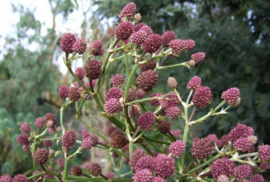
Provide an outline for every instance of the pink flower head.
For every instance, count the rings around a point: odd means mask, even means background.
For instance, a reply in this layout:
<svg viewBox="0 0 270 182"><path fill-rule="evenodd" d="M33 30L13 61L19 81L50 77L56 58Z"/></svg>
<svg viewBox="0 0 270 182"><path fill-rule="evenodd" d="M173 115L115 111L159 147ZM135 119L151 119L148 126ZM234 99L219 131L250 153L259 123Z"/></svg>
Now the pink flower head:
<svg viewBox="0 0 270 182"><path fill-rule="evenodd" d="M14 176L12 180L12 182L28 182L28 180L26 176L22 174L17 174L19 175Z"/></svg>
<svg viewBox="0 0 270 182"><path fill-rule="evenodd" d="M269 163L270 163L270 145L262 145L258 147L259 158L262 162Z"/></svg>
<svg viewBox="0 0 270 182"><path fill-rule="evenodd" d="M76 38L75 35L71 33L66 33L68 34L65 34L62 38L60 42L60 46L63 52L70 53L74 52L73 51L72 46L73 48L73 44L76 42Z"/></svg>
<svg viewBox="0 0 270 182"><path fill-rule="evenodd" d="M145 154L143 150L144 149L139 148L135 150L132 155L129 161L130 168L133 170L135 170L135 167L138 160L144 156L145 156Z"/></svg>
<svg viewBox="0 0 270 182"><path fill-rule="evenodd" d="M155 163L153 158L147 155L142 157L137 161L137 162L135 166L135 170L138 171L145 169L150 169L148 170L153 171L154 169Z"/></svg>
<svg viewBox="0 0 270 182"><path fill-rule="evenodd" d="M154 177L152 180L152 182L166 182L166 180L161 177L157 176L158 177Z"/></svg>
<svg viewBox="0 0 270 182"><path fill-rule="evenodd" d="M203 52L197 52L199 53L192 54L191 59L195 61L195 64L197 64L204 60L205 58L205 53Z"/></svg>
<svg viewBox="0 0 270 182"><path fill-rule="evenodd" d="M131 35L131 36L130 40L136 45L141 45L147 37L148 36L147 32L143 31L145 30L140 30L135 32Z"/></svg>
<svg viewBox="0 0 270 182"><path fill-rule="evenodd" d="M81 96L81 92L79 88L75 87L70 87L69 90L68 97L70 101L78 101L79 100Z"/></svg>
<svg viewBox="0 0 270 182"><path fill-rule="evenodd" d="M188 83L187 86L188 89L196 90L197 88L201 87L201 82L202 84L201 78L197 76L193 76Z"/></svg>
<svg viewBox="0 0 270 182"><path fill-rule="evenodd" d="M252 176L249 180L249 182L264 182L264 180L263 176L259 174L256 174Z"/></svg>
<svg viewBox="0 0 270 182"><path fill-rule="evenodd" d="M249 148L252 147L252 143L250 139L246 138L241 138L235 141L233 145L236 150L241 151L243 152L248 151Z"/></svg>
<svg viewBox="0 0 270 182"><path fill-rule="evenodd" d="M153 70L149 70L142 73L142 74L138 76L136 82L139 87L146 92L150 91L156 84L158 80L158 74Z"/></svg>
<svg viewBox="0 0 270 182"><path fill-rule="evenodd" d="M35 122L35 126L37 126L39 128L43 128L44 126L44 119L42 117L38 117L40 118L37 118Z"/></svg>
<svg viewBox="0 0 270 182"><path fill-rule="evenodd" d="M124 81L124 79L125 79L123 74L117 74L113 76L110 80L110 84L114 87L121 87L123 85Z"/></svg>
<svg viewBox="0 0 270 182"><path fill-rule="evenodd" d="M175 137L179 137L181 133L181 130L179 129L175 129L177 130L172 130L170 131L173 136Z"/></svg>
<svg viewBox="0 0 270 182"><path fill-rule="evenodd" d="M181 52L184 48L184 41L180 39L175 39L171 41L170 40L169 47L170 48L172 48L172 52L177 55L180 55Z"/></svg>
<svg viewBox="0 0 270 182"><path fill-rule="evenodd" d="M193 145L190 151L191 151L192 156L193 156L198 159L200 160L205 159L212 153L214 149L212 141L207 138L200 138L202 139L198 139L193 142Z"/></svg>
<svg viewBox="0 0 270 182"><path fill-rule="evenodd" d="M46 122L46 126L48 122L51 122L51 125L50 123L52 129L56 124L57 120L56 122L56 118L55 115L51 113L47 113L44 118L45 122Z"/></svg>
<svg viewBox="0 0 270 182"><path fill-rule="evenodd" d="M52 144L52 140L45 140L47 141L43 141L43 146L46 147L50 147ZM45 137L45 139L48 139L50 137Z"/></svg>
<svg viewBox="0 0 270 182"><path fill-rule="evenodd" d="M175 170L175 163L174 159L170 158L167 156L163 154L158 154L155 158L156 165L155 166L155 172L156 176L159 176L163 178L166 178L173 174Z"/></svg>
<svg viewBox="0 0 270 182"><path fill-rule="evenodd" d="M133 31L132 30L133 24L129 21L124 21L126 22L121 22L118 26L115 31L115 35L117 39L123 40L127 40L131 35Z"/></svg>
<svg viewBox="0 0 270 182"><path fill-rule="evenodd" d="M87 47L87 44L85 40L83 39L77 39L75 43L73 44L72 49L73 51L78 53L80 55L84 53Z"/></svg>
<svg viewBox="0 0 270 182"><path fill-rule="evenodd" d="M31 130L31 128L30 124L29 124L25 122L23 122L20 127L21 132L25 134L29 133Z"/></svg>
<svg viewBox="0 0 270 182"><path fill-rule="evenodd" d="M8 175L7 174L0 177L0 182L12 182L12 178Z"/></svg>
<svg viewBox="0 0 270 182"><path fill-rule="evenodd" d="M86 165L84 168L88 170L90 174L94 176L98 176L102 174L102 169L100 165L96 163L91 163L87 164Z"/></svg>
<svg viewBox="0 0 270 182"><path fill-rule="evenodd" d="M29 140L30 136L25 134L22 134L18 136L16 140L17 142L18 143L22 145L27 145L27 147L30 143Z"/></svg>
<svg viewBox="0 0 270 182"><path fill-rule="evenodd" d="M137 122L138 126L140 126L142 130L146 131L150 130L153 126L155 122L155 117L153 113L148 111L148 112L145 113L140 115L138 119L137 118Z"/></svg>
<svg viewBox="0 0 270 182"><path fill-rule="evenodd" d="M169 77L167 81L167 85L171 88L172 88L172 89L177 87L177 83L178 84L176 79L173 77Z"/></svg>
<svg viewBox="0 0 270 182"><path fill-rule="evenodd" d="M180 157L182 153L185 149L185 143L183 141L179 140L175 142L170 145L169 150L173 157Z"/></svg>
<svg viewBox="0 0 270 182"><path fill-rule="evenodd" d="M198 107L202 109L203 108L208 107L206 106L210 103L212 96L211 89L209 87L205 86L200 86L202 87L197 88L193 96L192 101L196 107Z"/></svg>
<svg viewBox="0 0 270 182"><path fill-rule="evenodd" d="M85 75L85 71L82 67L78 67L75 72L75 74L79 80L82 80L83 79Z"/></svg>
<svg viewBox="0 0 270 182"><path fill-rule="evenodd" d="M127 17L131 17L135 15L136 11L136 4L132 2L131 2L127 4L126 5L122 10L119 16L121 18L125 18L127 15Z"/></svg>
<svg viewBox="0 0 270 182"><path fill-rule="evenodd" d="M226 100L226 102L230 105L234 105L237 101L239 97L240 93L240 90L236 87L232 87L234 88L231 88L223 92L221 98L225 100Z"/></svg>
<svg viewBox="0 0 270 182"><path fill-rule="evenodd" d="M63 168L65 163L65 160L62 158L58 158L57 162L57 166L60 168Z"/></svg>
<svg viewBox="0 0 270 182"><path fill-rule="evenodd" d="M143 64L142 64L139 66L142 73L143 72L150 70L154 70L156 67L156 61L155 60L151 60L150 62Z"/></svg>
<svg viewBox="0 0 270 182"><path fill-rule="evenodd" d="M165 111L167 117L171 119L176 119L177 117L181 112L182 111L178 108L180 107L174 106L170 107L168 107Z"/></svg>
<svg viewBox="0 0 270 182"><path fill-rule="evenodd" d="M102 63L96 60L89 60L85 67L86 77L93 80L99 78L99 77L101 73L101 69Z"/></svg>
<svg viewBox="0 0 270 182"><path fill-rule="evenodd" d="M134 181L135 182L152 182L152 178L153 178L152 172L148 169L142 169L144 170L137 171L133 177Z"/></svg>
<svg viewBox="0 0 270 182"><path fill-rule="evenodd" d="M138 30L146 31L144 32L146 32L148 36L154 33L153 32L153 31L150 26L146 25L145 25L143 26Z"/></svg>
<svg viewBox="0 0 270 182"><path fill-rule="evenodd" d="M146 25L143 23L139 23L135 25L132 27L133 32L137 32L138 31L144 26Z"/></svg>
<svg viewBox="0 0 270 182"><path fill-rule="evenodd" d="M91 54L95 56L98 56L103 54L105 50L105 49L101 40L96 40L91 44L90 48L91 50Z"/></svg>
<svg viewBox="0 0 270 182"><path fill-rule="evenodd" d="M246 126L248 125L242 124L238 124L237 126L232 129L228 135L229 141L234 142L236 142L238 139L243 138L250 137L248 136L252 136L254 135L254 131L253 128Z"/></svg>
<svg viewBox="0 0 270 182"><path fill-rule="evenodd" d="M69 87L67 85L63 85L59 88L58 93L59 97L62 98L67 98L68 96L69 91Z"/></svg>
<svg viewBox="0 0 270 182"><path fill-rule="evenodd" d="M162 42L161 35L157 34L152 34L148 36L142 44L142 46L145 52L152 54L156 52L160 47L162 44ZM144 28L142 27L140 30L141 30Z"/></svg>
<svg viewBox="0 0 270 182"><path fill-rule="evenodd" d="M168 122L164 121L158 124L158 130L161 131L159 132L164 134L170 132L170 124Z"/></svg>
<svg viewBox="0 0 270 182"><path fill-rule="evenodd" d="M164 46L169 46L169 43L173 40L175 39L175 35L174 31L166 31L162 36L162 42Z"/></svg>
<svg viewBox="0 0 270 182"><path fill-rule="evenodd" d="M112 98L114 98L118 99L122 97L122 93L120 89L117 87L114 87L110 88L106 94L105 101L107 101Z"/></svg>
<svg viewBox="0 0 270 182"><path fill-rule="evenodd" d="M158 107L160 104L159 100L157 99L153 100L148 102L154 107ZM163 95L160 93L154 93L149 96L151 97L156 97L157 96L158 97Z"/></svg>
<svg viewBox="0 0 270 182"><path fill-rule="evenodd" d="M98 143L98 138L96 136L93 136L83 139L81 145L82 149L87 150L94 146L96 146Z"/></svg>
<svg viewBox="0 0 270 182"><path fill-rule="evenodd" d="M65 147L73 147L75 145L76 141L76 136L74 131L70 130L69 130L65 132L62 138L62 145Z"/></svg>
<svg viewBox="0 0 270 182"><path fill-rule="evenodd" d="M33 160L36 161L34 162L41 165L46 163L47 159L48 161L49 154L48 150L41 148L42 149L37 149L34 154L33 156Z"/></svg>
<svg viewBox="0 0 270 182"><path fill-rule="evenodd" d="M226 177L231 177L229 176L233 175L234 170L234 166L235 166L234 162L225 157L224 158L218 159L214 161L211 165L211 170L212 176L216 179L221 175L223 175L221 174L228 176Z"/></svg>
<svg viewBox="0 0 270 182"><path fill-rule="evenodd" d="M108 100L105 102L104 108L106 112L111 114L120 112L122 111L122 107L120 101L119 103L119 99L115 98L112 98Z"/></svg>
<svg viewBox="0 0 270 182"><path fill-rule="evenodd" d="M194 48L195 46L195 41L191 39L187 39L189 40L185 40L184 43L184 50L187 51L188 51Z"/></svg>
<svg viewBox="0 0 270 182"><path fill-rule="evenodd" d="M252 174L252 172L251 167L247 164L243 164L245 165L241 165L234 167L234 174L239 181L244 181L248 176Z"/></svg>

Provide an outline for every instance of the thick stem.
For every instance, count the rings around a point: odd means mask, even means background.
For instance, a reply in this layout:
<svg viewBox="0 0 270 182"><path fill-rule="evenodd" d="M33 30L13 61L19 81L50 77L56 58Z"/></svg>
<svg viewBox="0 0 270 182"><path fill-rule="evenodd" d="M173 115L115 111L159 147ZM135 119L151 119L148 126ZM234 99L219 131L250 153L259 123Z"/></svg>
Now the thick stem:
<svg viewBox="0 0 270 182"><path fill-rule="evenodd" d="M131 86L132 80L135 74L137 69L139 66L137 63L133 68L128 79L125 90L125 96L124 94L125 101L128 97L128 94L130 86Z"/></svg>
<svg viewBox="0 0 270 182"><path fill-rule="evenodd" d="M194 168L187 172L187 174L190 174L200 169L209 164L221 156L218 154L217 155L213 157L207 161L200 165Z"/></svg>
<svg viewBox="0 0 270 182"><path fill-rule="evenodd" d="M185 144L185 146L187 142L188 130L189 132L189 127L186 123L184 131L183 141ZM181 170L183 170L185 165L185 155L186 151L185 149L181 155Z"/></svg>
<svg viewBox="0 0 270 182"><path fill-rule="evenodd" d="M127 74L129 77L130 73L129 65L128 56L126 52L125 51L125 65Z"/></svg>

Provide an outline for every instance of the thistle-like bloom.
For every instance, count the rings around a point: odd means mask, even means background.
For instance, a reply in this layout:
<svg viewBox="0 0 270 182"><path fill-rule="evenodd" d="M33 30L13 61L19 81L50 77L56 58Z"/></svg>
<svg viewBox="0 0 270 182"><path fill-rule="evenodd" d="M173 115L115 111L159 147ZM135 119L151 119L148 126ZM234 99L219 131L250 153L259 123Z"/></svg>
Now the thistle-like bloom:
<svg viewBox="0 0 270 182"><path fill-rule="evenodd" d="M17 174L19 175L14 176L12 180L12 182L28 182L28 180L26 176L22 174Z"/></svg>
<svg viewBox="0 0 270 182"><path fill-rule="evenodd" d="M154 177L152 180L152 182L166 182L166 180L161 177L157 176L158 177Z"/></svg>
<svg viewBox="0 0 270 182"><path fill-rule="evenodd" d="M159 100L157 99L153 100L148 102L154 107L158 107L160 104ZM160 93L154 93L150 95L151 98L152 96L152 98L157 96L158 97L163 95Z"/></svg>
<svg viewBox="0 0 270 182"><path fill-rule="evenodd" d="M158 130L161 131L159 132L164 134L170 132L170 124L168 122L164 121L159 124L158 125Z"/></svg>
<svg viewBox="0 0 270 182"><path fill-rule="evenodd" d="M173 77L169 77L167 81L167 85L171 88L172 88L172 89L177 87L177 80Z"/></svg>
<svg viewBox="0 0 270 182"><path fill-rule="evenodd" d="M125 77L124 79L124 75L120 74L117 74L113 76L110 80L110 84L114 87L119 87L119 88L123 85Z"/></svg>
<svg viewBox="0 0 270 182"><path fill-rule="evenodd" d="M29 139L30 136L25 134L22 134L18 136L16 140L17 142L18 143L22 145L27 145L28 146L30 144Z"/></svg>
<svg viewBox="0 0 270 182"><path fill-rule="evenodd" d="M50 147L52 144L52 140L46 140L48 141L43 141L43 146L46 147ZM50 137L45 137L45 139L48 139Z"/></svg>
<svg viewBox="0 0 270 182"><path fill-rule="evenodd" d="M179 114L180 114L181 110L176 106L171 106L173 107L168 107L165 111L167 117L171 119L176 119Z"/></svg>
<svg viewBox="0 0 270 182"><path fill-rule="evenodd" d="M86 77L93 80L99 78L101 71L101 69L102 63L96 60L89 60L85 67Z"/></svg>
<svg viewBox="0 0 270 182"><path fill-rule="evenodd" d="M46 126L48 122L51 122L50 126L51 124L51 127L52 129L54 125L55 127L56 123L56 119L55 115L51 113L47 113L44 118L46 124Z"/></svg>
<svg viewBox="0 0 270 182"><path fill-rule="evenodd" d="M68 96L69 91L69 87L67 85L63 85L59 88L58 93L59 97L62 98L67 98Z"/></svg>
<svg viewBox="0 0 270 182"><path fill-rule="evenodd" d="M149 70L142 73L142 74L138 76L136 82L139 87L146 92L150 91L156 84L158 80L158 74L153 70Z"/></svg>
<svg viewBox="0 0 270 182"><path fill-rule="evenodd" d="M71 175L77 176L81 176L82 174L82 169L80 167L76 166L72 166L71 169Z"/></svg>
<svg viewBox="0 0 270 182"><path fill-rule="evenodd" d="M232 161L227 158L220 158L222 159L218 159L214 161L211 165L211 171L212 175L216 180L221 174L225 175L229 177L232 175L233 175L234 170L234 166L235 166L233 161Z"/></svg>
<svg viewBox="0 0 270 182"><path fill-rule="evenodd" d="M85 40L83 39L77 39L75 43L73 44L72 49L73 51L78 53L80 55L84 53L87 47L87 44Z"/></svg>
<svg viewBox="0 0 270 182"><path fill-rule="evenodd" d="M115 35L117 39L123 40L127 40L131 35L133 31L132 30L133 24L129 21L124 21L126 22L121 22L118 26L115 31Z"/></svg>
<svg viewBox="0 0 270 182"><path fill-rule="evenodd" d="M201 78L197 76L193 76L188 83L187 86L188 89L196 90L197 88L201 87L201 82L202 84Z"/></svg>
<svg viewBox="0 0 270 182"><path fill-rule="evenodd" d="M251 167L247 164L243 164L245 165L241 165L234 167L234 174L236 178L240 181L244 181L248 176L252 174L252 172Z"/></svg>
<svg viewBox="0 0 270 182"><path fill-rule="evenodd" d="M180 157L182 153L185 149L185 143L183 141L179 140L175 142L170 145L169 150L173 157Z"/></svg>
<svg viewBox="0 0 270 182"><path fill-rule="evenodd" d="M104 110L108 113L112 114L117 113L122 111L122 107L120 102L119 99L114 98L110 98L112 99L107 100L104 105Z"/></svg>
<svg viewBox="0 0 270 182"><path fill-rule="evenodd" d="M217 182L230 182L230 178L228 176L221 174L223 175L218 176L217 178Z"/></svg>
<svg viewBox="0 0 270 182"><path fill-rule="evenodd" d="M143 26L139 29L142 30L146 32L148 36L154 33L153 32L153 31L150 26L146 25Z"/></svg>
<svg viewBox="0 0 270 182"><path fill-rule="evenodd" d="M20 127L21 132L24 134L26 134L30 132L31 131L31 127L30 124L29 124L25 122L23 122Z"/></svg>
<svg viewBox="0 0 270 182"><path fill-rule="evenodd" d="M83 79L85 75L85 71L82 67L78 67L75 72L75 74L79 80L82 80Z"/></svg>
<svg viewBox="0 0 270 182"><path fill-rule="evenodd" d="M62 145L65 147L73 147L75 145L76 141L76 136L74 131L70 130L69 130L65 132L62 138Z"/></svg>
<svg viewBox="0 0 270 182"><path fill-rule="evenodd" d="M105 177L107 177L109 179L113 179L115 175L113 174L115 173L110 172L106 174Z"/></svg>
<svg viewBox="0 0 270 182"><path fill-rule="evenodd" d="M73 48L73 44L76 42L76 38L75 35L71 33L66 33L68 34L65 34L62 38L60 42L60 46L63 52L70 53L74 52L73 51L72 46Z"/></svg>
<svg viewBox="0 0 270 182"><path fill-rule="evenodd" d="M65 163L65 160L62 158L58 158L57 162L57 166L60 168L63 168Z"/></svg>
<svg viewBox="0 0 270 182"><path fill-rule="evenodd" d="M105 50L105 49L101 40L96 40L91 44L90 48L91 50L91 54L95 56L98 56L103 54Z"/></svg>
<svg viewBox="0 0 270 182"><path fill-rule="evenodd" d="M122 148L126 146L127 143L128 145L128 140L126 138L123 134L117 134L111 137L113 138L111 139L110 144L113 148Z"/></svg>
<svg viewBox="0 0 270 182"><path fill-rule="evenodd" d="M258 147L259 158L262 162L269 163L270 163L270 145L262 145Z"/></svg>
<svg viewBox="0 0 270 182"><path fill-rule="evenodd" d="M156 61L155 60L151 60L150 62L143 64L142 64L139 66L142 73L143 72L150 70L154 70L156 67Z"/></svg>
<svg viewBox="0 0 270 182"><path fill-rule="evenodd" d="M136 11L136 4L132 2L131 2L127 4L126 5L122 10L120 13L119 17L121 18L125 18L127 15L127 17L131 17L135 15Z"/></svg>
<svg viewBox="0 0 270 182"><path fill-rule="evenodd" d="M134 182L152 182L152 177L153 179L152 172L148 169L142 169L144 170L137 171L133 177Z"/></svg>
<svg viewBox="0 0 270 182"><path fill-rule="evenodd" d="M160 47L162 44L162 42L161 35L157 34L152 34L148 36L142 44L142 46L145 52L152 54L156 52ZM141 30L144 28L142 27L140 30Z"/></svg>
<svg viewBox="0 0 270 182"><path fill-rule="evenodd" d="M170 48L172 48L172 52L177 55L180 55L181 52L184 48L184 41L180 39L175 39L171 41L170 40L169 47Z"/></svg>
<svg viewBox="0 0 270 182"><path fill-rule="evenodd" d="M162 42L164 46L169 46L169 43L173 40L175 39L175 35L174 31L166 31L162 36Z"/></svg>
<svg viewBox="0 0 270 182"><path fill-rule="evenodd" d="M131 35L131 36L130 40L136 45L141 45L147 37L148 36L147 32L143 31L145 30L140 30L135 32Z"/></svg>
<svg viewBox="0 0 270 182"><path fill-rule="evenodd" d="M211 141L213 142L217 142L218 140L217 136L215 135L217 134L210 134L205 138L207 138Z"/></svg>
<svg viewBox="0 0 270 182"><path fill-rule="evenodd" d="M143 150L144 149L139 148L135 150L132 155L129 161L129 165L132 170L135 170L136 162L137 164L138 160L144 156L145 156L145 154Z"/></svg>
<svg viewBox="0 0 270 182"><path fill-rule="evenodd" d="M146 131L150 130L153 126L155 122L155 117L153 113L148 111L148 112L145 113L140 115L138 119L137 118L137 122L138 126L140 126L142 130Z"/></svg>
<svg viewBox="0 0 270 182"><path fill-rule="evenodd" d="M8 175L7 174L0 177L0 182L12 182L12 178Z"/></svg>
<svg viewBox="0 0 270 182"><path fill-rule="evenodd" d="M236 142L235 141L233 145L236 150L244 152L249 150L249 149L252 145L252 141L250 139L246 138L242 138L238 139Z"/></svg>
<svg viewBox="0 0 270 182"><path fill-rule="evenodd" d="M170 158L167 156L163 154L158 154L155 158L155 164L156 162L155 168L155 172L156 176L159 176L165 179L171 175L172 175L175 170L175 163L174 159Z"/></svg>
<svg viewBox="0 0 270 182"><path fill-rule="evenodd" d="M102 170L100 165L96 163L90 163L88 164L87 164L84 168L88 170L90 174L94 176L98 176L102 174Z"/></svg>
<svg viewBox="0 0 270 182"><path fill-rule="evenodd" d="M107 101L112 98L119 99L122 97L122 91L117 87L114 87L110 88L106 94L105 101Z"/></svg>
<svg viewBox="0 0 270 182"><path fill-rule="evenodd" d="M259 174L256 174L250 178L249 181L250 182L264 182L264 180L263 176Z"/></svg>
<svg viewBox="0 0 270 182"><path fill-rule="evenodd" d="M198 64L199 63L205 59L205 53L203 52L199 52L191 55L191 59L195 61L195 64Z"/></svg>
<svg viewBox="0 0 270 182"><path fill-rule="evenodd" d="M201 108L201 109L207 107L207 106L210 102L211 101L212 95L210 88L206 86L202 86L198 88L197 88L193 96L192 102L193 102L195 106Z"/></svg>
<svg viewBox="0 0 270 182"><path fill-rule="evenodd" d="M49 154L48 150L41 148L42 149L37 149L34 154L33 156L33 160L36 161L34 162L41 165L46 163L47 159L48 161Z"/></svg>
<svg viewBox="0 0 270 182"><path fill-rule="evenodd" d="M94 136L93 136L83 139L81 145L82 149L85 149L86 150L91 148L92 147L97 145L98 143L98 138Z"/></svg>
<svg viewBox="0 0 270 182"><path fill-rule="evenodd" d="M188 51L194 48L195 46L195 41L191 39L187 39L189 40L185 40L184 43L184 50L187 51Z"/></svg>
<svg viewBox="0 0 270 182"><path fill-rule="evenodd" d="M148 170L153 171L155 166L155 163L153 158L147 155L142 157L137 161L137 162L135 166L135 170L138 171L145 169L150 169Z"/></svg>
<svg viewBox="0 0 270 182"><path fill-rule="evenodd" d="M71 87L69 88L68 97L70 101L78 101L80 99L81 95L80 89L76 87Z"/></svg>
<svg viewBox="0 0 270 182"><path fill-rule="evenodd" d="M221 98L225 100L226 100L226 102L230 105L234 105L237 101L239 97L240 93L240 90L236 87L232 87L234 88L231 88L223 92Z"/></svg>
<svg viewBox="0 0 270 182"><path fill-rule="evenodd" d="M40 118L37 118L35 122L35 126L37 126L39 128L43 128L44 126L44 119L42 117L38 117Z"/></svg>
<svg viewBox="0 0 270 182"><path fill-rule="evenodd" d="M239 139L242 138L246 138L250 136L253 136L254 135L254 131L253 128L246 126L248 125L242 124L238 124L237 126L232 129L228 135L229 141L234 142L235 142Z"/></svg>
<svg viewBox="0 0 270 182"><path fill-rule="evenodd" d="M135 25L132 27L133 32L137 32L138 31L144 26L146 25L143 23L139 23Z"/></svg>
<svg viewBox="0 0 270 182"><path fill-rule="evenodd" d="M203 138L195 140L192 147L190 151L191 151L192 156L193 156L198 159L200 160L205 159L212 153L214 149L212 141L207 138Z"/></svg>

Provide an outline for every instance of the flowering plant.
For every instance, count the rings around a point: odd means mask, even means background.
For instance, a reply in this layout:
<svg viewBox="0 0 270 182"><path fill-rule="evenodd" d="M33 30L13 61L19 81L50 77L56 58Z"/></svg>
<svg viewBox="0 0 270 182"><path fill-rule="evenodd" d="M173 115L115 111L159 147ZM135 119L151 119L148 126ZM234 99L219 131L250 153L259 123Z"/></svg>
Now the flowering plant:
<svg viewBox="0 0 270 182"><path fill-rule="evenodd" d="M185 100L177 90L177 80L172 77L168 78L167 84L170 89L168 93L151 92L158 82L158 70L184 66L190 69L205 60L205 53L199 52L191 55L191 59L178 64L162 66L169 57L178 57L183 51L187 52L194 48L196 41L176 39L173 31L166 31L163 35L155 34L149 26L140 22L141 16L136 10L136 4L128 3L123 9L120 14L121 21L115 31L115 39L106 51L101 40L96 40L90 46L87 63L84 68L80 67L73 71L71 67L72 62L76 61L87 50L87 42L83 39L77 39L74 34L68 33L61 38L60 45L63 52L63 60L69 72L76 81L71 86L63 85L59 88L59 97L66 100L60 110L60 126L57 127L57 120L53 113L48 113L43 117L37 118L35 122L36 131L27 123L22 123L20 127L22 134L17 137L17 142L23 146L23 150L31 152L33 159L34 175L27 177L22 174L17 175L12 178L6 174L0 178L0 182L25 182L30 180L37 181L122 181L149 182L178 181L210 181L215 180L220 182L231 181L243 181L260 182L265 180L259 173L269 169L270 155L270 145L262 145L258 147L258 152L255 152L256 137L252 128L243 124L239 124L232 129L229 134L224 136L219 140L215 134L210 134L204 138L194 138L192 142L188 137L189 129L194 125L201 124L210 117L228 114L228 109L240 105L240 91L237 87L230 88L222 93L221 97L223 101L202 117L195 117L196 110L205 108L210 104L212 96L210 88L202 85L202 79L197 76L192 77L187 84L187 89L191 91ZM101 166L97 163L87 163L83 168L74 165L68 170L68 165L76 155L80 155L82 150L88 150L94 147L107 151L113 156L121 159L113 161L121 162L122 157L130 168L130 172L126 174L115 175L114 173L103 174ZM112 125L108 129L109 138L90 125L84 118L82 110L86 102L95 102L102 117L106 117ZM72 130L66 130L63 112L68 105L73 105L77 118L85 127L81 132L81 138ZM104 78L112 64L116 64L123 59L125 60L126 74L115 74L110 80ZM172 131L170 121L179 117L185 125L183 134L180 138L180 130ZM101 92L102 88L109 80L111 86L104 96ZM56 152L50 148L54 142L60 150ZM144 106L148 102L153 108L147 111ZM105 59L99 62L98 57L106 53ZM74 153L70 152L73 147L77 148ZM59 155L63 155L57 160L52 160ZM124 177L131 174L131 178Z"/></svg>

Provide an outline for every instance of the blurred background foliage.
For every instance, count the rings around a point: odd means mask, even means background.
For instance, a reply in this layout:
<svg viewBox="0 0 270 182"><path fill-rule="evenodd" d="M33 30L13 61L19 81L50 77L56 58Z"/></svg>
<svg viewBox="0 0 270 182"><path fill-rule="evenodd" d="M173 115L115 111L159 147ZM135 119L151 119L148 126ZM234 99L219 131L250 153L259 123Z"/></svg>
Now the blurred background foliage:
<svg viewBox="0 0 270 182"><path fill-rule="evenodd" d="M197 0L134 0L137 6L137 12L141 13L143 22L151 26L155 33L161 34L168 30L174 30L178 38L184 39L193 39L197 42L195 48L191 52L181 54L179 58L167 59L164 65L172 64L189 60L192 53L202 51L206 53L206 60L190 70L186 68L177 68L158 71L160 77L157 90L164 93L170 90L164 86L169 76L175 77L178 81L178 89L183 97L187 96L186 84L193 75L201 76L203 84L212 88L213 97L212 104L203 110L197 110L199 116L203 115L212 107L219 105L221 92L232 87L240 87L242 102L239 107L230 110L230 115L226 116L210 118L205 123L193 128L193 136L203 137L210 133L216 133L218 137L228 133L232 127L239 123L244 123L254 128L260 143L270 144L270 139L268 134L270 130L270 45L270 2L266 0L209 0L205 1ZM41 32L43 24L35 18L35 11L22 5L12 4L13 12L20 15L20 20L15 25L16 35L5 37L5 46L6 52L0 63L0 157L0 165L1 173L15 173L30 170L32 162L28 155L22 151L16 142L16 136L20 133L19 126L21 122L28 122L32 125L37 117L44 116L48 111L57 115L62 102L57 96L58 89L61 84L67 84L71 81L67 75L62 75L54 62L61 54L59 47L60 33L56 33L55 17L62 16L64 21L68 20L70 14L79 10L84 16L81 20L81 32L77 32L78 37L86 38L90 44L94 39L102 39L105 45L108 45L108 41L113 35L115 24L111 27L107 24L100 23L110 18L115 23L119 21L119 12L130 0L92 0L95 10L92 16L86 16L89 11L94 11L87 0L83 0L78 4L76 0L48 0L52 12L45 12L52 15L53 27L47 28L45 34ZM113 64L108 76L124 72L125 66ZM182 128L180 119L173 122L175 128ZM72 121L72 108L66 112ZM68 127L77 127L76 122L72 122ZM90 110L87 116L95 114L94 110ZM82 161L86 158L85 154L81 159L74 160ZM24 169L21 168L23 159L24 163ZM95 122L99 118L95 115ZM94 107L89 104L88 107Z"/></svg>

